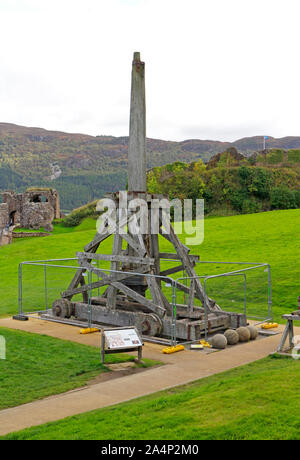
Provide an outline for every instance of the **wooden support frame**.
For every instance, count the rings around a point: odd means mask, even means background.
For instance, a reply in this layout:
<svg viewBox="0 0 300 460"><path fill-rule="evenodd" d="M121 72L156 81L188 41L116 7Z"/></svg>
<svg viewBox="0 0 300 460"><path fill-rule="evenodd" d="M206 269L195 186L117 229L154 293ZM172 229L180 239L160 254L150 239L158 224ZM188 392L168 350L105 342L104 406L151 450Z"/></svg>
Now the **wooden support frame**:
<svg viewBox="0 0 300 460"><path fill-rule="evenodd" d="M172 307L162 290L161 281L168 281L169 276L184 270L191 279L190 288L177 281L176 285L178 289L189 294L189 301L184 312L184 316L187 320L194 321L199 317L199 311L194 310L194 298L200 299L208 314L214 314L219 327L223 320L220 315L228 317L218 306L214 307L214 302L207 296L197 275L194 268L199 256L189 254L189 250L179 239L171 225L168 236L162 231L163 211L159 215L159 233L170 242L175 249L175 253L159 252L159 234L142 234L137 224L137 232L132 233L118 233L119 228L123 229L130 222L138 223L141 210L130 212L128 216L122 217L120 224L109 224L102 235L98 235L85 247L83 252L76 252L80 266L68 289L61 296L70 300L75 294L82 294L85 304L88 297L88 291L107 285L103 300L105 296L105 308L112 313L123 304L123 315L128 305L128 313L139 306L141 310L154 315L163 322L164 326L169 328L168 321L172 316ZM112 254L103 254L97 252L102 242L112 234L115 229ZM84 281L83 274L86 270L102 278L87 285ZM174 262L179 261L179 265L161 271L161 259L166 259ZM100 267L96 268L91 262L95 260L101 262L110 262L110 274ZM144 289L148 286L152 298L145 298ZM149 213L148 224L151 229L151 213ZM127 250L121 249L124 241L127 245ZM137 281L141 275L141 284ZM182 328L182 326L178 322L178 327ZM135 307L130 307L131 303Z"/></svg>
<svg viewBox="0 0 300 460"><path fill-rule="evenodd" d="M169 203L164 202L165 196L147 193L146 174L146 125L144 64L140 59L140 53L135 52L132 66L130 120L130 131L128 149L128 194L120 192L110 194L109 198L114 200L116 221L106 214L100 229L91 242L86 245L83 252L77 253L79 266L67 290L61 296L70 301L75 294L81 294L84 302L78 309L78 313L90 321L91 300L89 290L107 286L104 296L107 301L98 317L105 320L109 317L113 325L120 321L125 325L134 319L133 311L118 311L117 306L123 292L122 300L128 303L128 298L133 300L143 311L147 310L148 318L143 318L145 322L153 320L162 325L163 332L159 326L156 332L175 336L175 313L162 290L162 280L167 280L168 276L183 270L191 280L190 289L178 282L177 287L189 294L189 302L184 312L185 319L177 321L181 337L189 339L198 338L202 325L193 323L199 312L194 310L194 298L200 299L207 315L213 315L219 328L224 319L228 323L230 314L232 319L235 314L222 312L219 306L208 297L194 268L195 264L199 259L195 256L189 255L190 249L181 242L170 223L170 217L166 212L169 208ZM102 242L114 234L112 255L96 254ZM175 248L176 254L159 253L159 236L165 238ZM104 269L93 267L91 262L95 260L110 262L111 270L109 276ZM161 270L161 258L179 261L179 265L166 270ZM83 276L87 272L98 275L98 281L86 283ZM149 210L146 222L144 220L145 215L141 210ZM146 233L140 227L142 223L148 226ZM154 199L157 212L151 213ZM146 298L146 288L150 291L151 299ZM121 250L123 241L127 244L126 251ZM172 303L174 298L174 289L172 289ZM135 312L136 317L143 314ZM128 225L128 232L124 227Z"/></svg>
<svg viewBox="0 0 300 460"><path fill-rule="evenodd" d="M294 348L294 326L293 321L300 321L300 311L298 312L294 312L297 314L291 314L283 315L282 318L286 319L287 323L282 336L281 339L280 343L277 349L277 352L280 352L289 351ZM287 339L288 337L289 342L289 344L288 348L285 348L285 343Z"/></svg>

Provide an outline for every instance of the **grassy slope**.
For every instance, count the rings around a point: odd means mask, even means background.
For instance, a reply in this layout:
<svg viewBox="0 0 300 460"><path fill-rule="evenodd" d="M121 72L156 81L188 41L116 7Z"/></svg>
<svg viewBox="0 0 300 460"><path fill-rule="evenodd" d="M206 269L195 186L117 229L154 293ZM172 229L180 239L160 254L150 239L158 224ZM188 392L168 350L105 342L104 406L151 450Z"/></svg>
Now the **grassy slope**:
<svg viewBox="0 0 300 460"><path fill-rule="evenodd" d="M205 238L203 244L199 246L192 246L192 253L201 255L201 260L267 262L272 266L273 300L275 319L280 320L281 314L296 308L296 300L299 293L299 269L300 245L298 236L300 224L300 210L285 210L257 214L205 219ZM10 246L0 248L0 316L16 313L18 297L17 281L18 277L18 263L25 260L38 260L52 258L74 257L76 251L80 251L87 242L91 241L95 233L95 220L88 219L76 228L64 228L60 225L56 225L54 233L51 237L35 239L17 240ZM38 302L34 290L34 283L42 283L43 277L40 269L41 279L33 275L27 279L23 294L27 296L28 304L31 308ZM71 272L64 275L57 271L57 279L52 282L53 299L66 287L71 278ZM206 265L197 268L198 272L211 274L226 270L236 269L236 266L211 266ZM230 282L224 291L227 299L234 289L236 281L231 278ZM212 297L215 293L217 302L219 293L217 284L210 284L208 292ZM101 245L103 253L110 253L112 243L111 239ZM253 278L252 289L257 285L257 292L266 288L259 285L261 278ZM170 249L169 243L163 240L161 246L162 251ZM238 288L242 294L242 284L238 284ZM248 288L251 289L251 281Z"/></svg>
<svg viewBox="0 0 300 460"><path fill-rule="evenodd" d="M300 362L288 358L278 359L269 357L251 364L207 378L187 386L176 388L130 402L65 419L61 421L27 429L7 436L7 439L136 439L149 440L153 439L170 440L225 439L300 439L300 421L299 416L300 404L298 396L298 384L300 376Z"/></svg>
<svg viewBox="0 0 300 460"><path fill-rule="evenodd" d="M6 338L6 360L0 360L0 410L8 407L12 407L51 395L61 393L84 385L94 377L108 370L100 361L99 348L82 345L45 336L27 333L0 328L0 334ZM130 361L134 358L124 354L107 355L106 363ZM147 359L144 365L148 366L154 363Z"/></svg>
<svg viewBox="0 0 300 460"><path fill-rule="evenodd" d="M18 439L98 439L111 439L112 434L114 439L275 439L288 439L299 438L299 404L297 391L300 374L299 361L267 358L261 361L224 373L204 379L191 385L174 389L132 402L82 415L23 431L7 437ZM205 226L205 240L201 247L193 247L192 253L201 253L202 260L228 260L267 261L272 265L275 312L277 316L295 307L299 281L298 265L299 261L299 242L297 238L300 221L300 210L290 210L259 214L207 219ZM6 266L0 265L0 283L5 278L9 284L1 294L0 313L5 314L16 311L16 297L17 261L53 257L70 257L93 237L95 221L87 220L77 229L56 228L53 236L39 241L31 240L18 242L12 246L0 249L0 259L10 261ZM104 252L110 252L110 242L103 247ZM165 242L161 250L167 249ZM218 269L212 266L211 271Z"/></svg>

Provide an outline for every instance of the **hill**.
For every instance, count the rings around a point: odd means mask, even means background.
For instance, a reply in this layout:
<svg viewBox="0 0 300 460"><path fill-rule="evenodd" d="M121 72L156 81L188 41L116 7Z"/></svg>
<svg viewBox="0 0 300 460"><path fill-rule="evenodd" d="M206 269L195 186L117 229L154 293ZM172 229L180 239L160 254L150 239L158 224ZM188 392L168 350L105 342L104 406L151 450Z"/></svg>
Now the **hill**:
<svg viewBox="0 0 300 460"><path fill-rule="evenodd" d="M20 126L7 123L0 123L0 192L7 189L13 189L21 193L29 186L51 186L60 192L62 207L69 210L100 197L106 192L115 191L126 187L127 175L127 163L128 137L98 136L91 136L83 134L74 134ZM180 142L166 141L155 139L147 139L148 168L160 166L177 161L189 162L201 159L206 163L214 155L221 152L230 147L235 147L244 155L248 155L260 149L262 144L262 136L257 136L238 140L232 143L207 140L187 140ZM300 149L300 137L287 137L279 139L271 138L268 141L268 148Z"/></svg>
<svg viewBox="0 0 300 460"><path fill-rule="evenodd" d="M195 200L202 197L205 201L205 210L206 214L229 215L237 213L249 213L279 209L287 209L300 207L300 150L294 149L285 150L281 149L270 149L258 152L248 157L241 155L234 147L230 147L225 152L214 155L206 165L200 160L189 163L177 162L152 169L148 174L148 190L153 193L161 193L169 195L171 199L178 198L182 199L189 198Z"/></svg>

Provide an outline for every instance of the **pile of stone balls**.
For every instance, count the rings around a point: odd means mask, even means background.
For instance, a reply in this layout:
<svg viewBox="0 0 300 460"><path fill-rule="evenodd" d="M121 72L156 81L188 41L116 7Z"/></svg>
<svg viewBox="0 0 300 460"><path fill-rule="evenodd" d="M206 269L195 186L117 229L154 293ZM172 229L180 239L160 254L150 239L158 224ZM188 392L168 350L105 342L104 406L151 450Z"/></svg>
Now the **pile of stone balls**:
<svg viewBox="0 0 300 460"><path fill-rule="evenodd" d="M245 327L240 327L236 330L230 329L226 330L224 334L217 334L212 337L211 342L212 347L218 349L225 349L227 345L234 345L240 342L247 342L250 340L255 340L258 335L258 331L256 327L252 326Z"/></svg>

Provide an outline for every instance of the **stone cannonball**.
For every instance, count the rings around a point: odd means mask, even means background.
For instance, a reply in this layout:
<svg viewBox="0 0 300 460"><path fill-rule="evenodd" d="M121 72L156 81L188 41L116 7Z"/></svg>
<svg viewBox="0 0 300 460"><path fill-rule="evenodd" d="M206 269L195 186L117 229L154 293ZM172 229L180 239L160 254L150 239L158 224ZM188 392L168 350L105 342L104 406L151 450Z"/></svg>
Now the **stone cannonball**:
<svg viewBox="0 0 300 460"><path fill-rule="evenodd" d="M242 342L248 342L250 339L250 332L247 327L240 327L235 331L238 333L239 337L239 341Z"/></svg>
<svg viewBox="0 0 300 460"><path fill-rule="evenodd" d="M213 348L221 349L225 349L227 345L227 341L226 337L222 334L216 334L216 335L212 337L212 339L211 343Z"/></svg>
<svg viewBox="0 0 300 460"><path fill-rule="evenodd" d="M252 326L248 326L247 329L249 330L250 334L250 340L254 340L256 339L258 335L258 331L256 327Z"/></svg>
<svg viewBox="0 0 300 460"><path fill-rule="evenodd" d="M239 341L239 337L238 333L234 330L233 329L229 329L225 331L224 336L226 337L228 345L234 345L238 343Z"/></svg>

